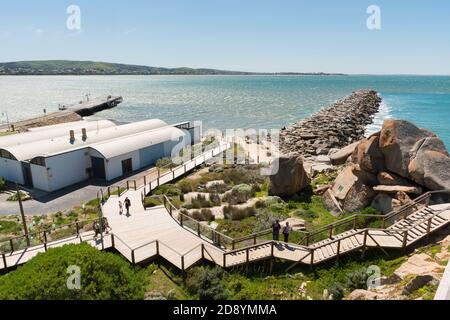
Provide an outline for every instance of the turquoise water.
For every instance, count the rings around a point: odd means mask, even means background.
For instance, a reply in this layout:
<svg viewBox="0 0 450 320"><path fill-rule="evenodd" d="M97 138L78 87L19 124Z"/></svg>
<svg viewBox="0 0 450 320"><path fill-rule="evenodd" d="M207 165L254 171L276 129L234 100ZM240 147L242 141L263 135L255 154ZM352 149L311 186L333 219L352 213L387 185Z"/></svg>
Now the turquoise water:
<svg viewBox="0 0 450 320"><path fill-rule="evenodd" d="M124 96L124 102L120 107L100 113L98 117L127 121L135 121L147 118L159 118L172 123L188 120L201 120L206 128L280 128L295 122L315 112L357 89L366 88L377 90L382 95L384 103L382 110L375 120L375 125L367 129L371 131L378 130L384 118L391 117L409 120L436 133L450 146L450 77L420 76L310 76L303 77L291 76L78 76L18 77L5 77L0 77L1 112L7 110L10 120L18 120L42 114L43 107L49 111L56 110L59 104L65 104L81 100L86 93L96 96L111 94Z"/></svg>

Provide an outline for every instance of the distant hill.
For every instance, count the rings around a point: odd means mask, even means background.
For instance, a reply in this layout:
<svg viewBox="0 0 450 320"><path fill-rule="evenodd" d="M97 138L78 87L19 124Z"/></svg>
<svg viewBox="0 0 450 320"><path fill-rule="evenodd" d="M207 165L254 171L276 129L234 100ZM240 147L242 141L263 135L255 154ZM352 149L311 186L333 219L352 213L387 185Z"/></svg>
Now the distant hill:
<svg viewBox="0 0 450 320"><path fill-rule="evenodd" d="M270 74L268 73L257 73L211 69L175 68L168 68L109 63L102 62L82 61L52 60L47 61L25 61L0 63L0 75L247 75ZM270 73L276 75L332 75L324 73Z"/></svg>

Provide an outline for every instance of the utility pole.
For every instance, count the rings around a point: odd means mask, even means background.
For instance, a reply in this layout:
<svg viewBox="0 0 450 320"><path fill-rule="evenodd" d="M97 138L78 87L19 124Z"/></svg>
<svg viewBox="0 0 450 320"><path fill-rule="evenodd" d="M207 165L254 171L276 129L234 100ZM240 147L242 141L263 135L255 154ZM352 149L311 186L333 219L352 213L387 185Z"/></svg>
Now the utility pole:
<svg viewBox="0 0 450 320"><path fill-rule="evenodd" d="M99 219L100 235L101 239L102 251L104 251L105 250L104 245L104 240L103 231L104 233L103 226L103 209L102 211L103 203L103 196L102 199L99 200Z"/></svg>
<svg viewBox="0 0 450 320"><path fill-rule="evenodd" d="M20 209L23 226L27 244L28 248L30 246L30 242L27 225L26 222L24 211L21 197L21 193L18 185L16 182L16 188L19 205Z"/></svg>

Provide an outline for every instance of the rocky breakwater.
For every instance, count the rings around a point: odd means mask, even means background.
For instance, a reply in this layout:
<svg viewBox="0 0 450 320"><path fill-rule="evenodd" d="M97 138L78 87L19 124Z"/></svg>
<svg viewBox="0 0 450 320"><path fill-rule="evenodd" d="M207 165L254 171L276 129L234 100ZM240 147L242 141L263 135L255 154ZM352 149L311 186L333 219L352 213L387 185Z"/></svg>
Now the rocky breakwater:
<svg viewBox="0 0 450 320"><path fill-rule="evenodd" d="M373 122L373 115L377 113L380 107L381 99L375 91L367 90L360 90L324 109L308 118L301 121L281 131L280 138L280 151L285 154L294 153L302 156L306 158L321 155L327 155L332 151L346 146L360 140L364 137L366 126Z"/></svg>
<svg viewBox="0 0 450 320"><path fill-rule="evenodd" d="M426 191L437 191L450 189L450 157L443 142L432 132L422 129L407 121L390 119L385 121L381 131L361 140L357 143L346 147L330 156L332 163L339 166L343 161L347 164L333 184L324 194L324 201L328 209L336 214L359 211L369 205L384 213L388 213L397 206L405 204Z"/></svg>

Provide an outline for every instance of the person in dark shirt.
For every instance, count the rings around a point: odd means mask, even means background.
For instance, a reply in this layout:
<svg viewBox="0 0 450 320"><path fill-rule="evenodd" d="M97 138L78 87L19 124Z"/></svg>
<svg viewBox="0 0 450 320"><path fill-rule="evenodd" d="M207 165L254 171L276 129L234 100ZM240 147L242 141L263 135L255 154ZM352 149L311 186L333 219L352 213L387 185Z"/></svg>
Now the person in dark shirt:
<svg viewBox="0 0 450 320"><path fill-rule="evenodd" d="M273 240L275 241L279 241L279 236L281 228L281 226L278 219L272 225Z"/></svg>

